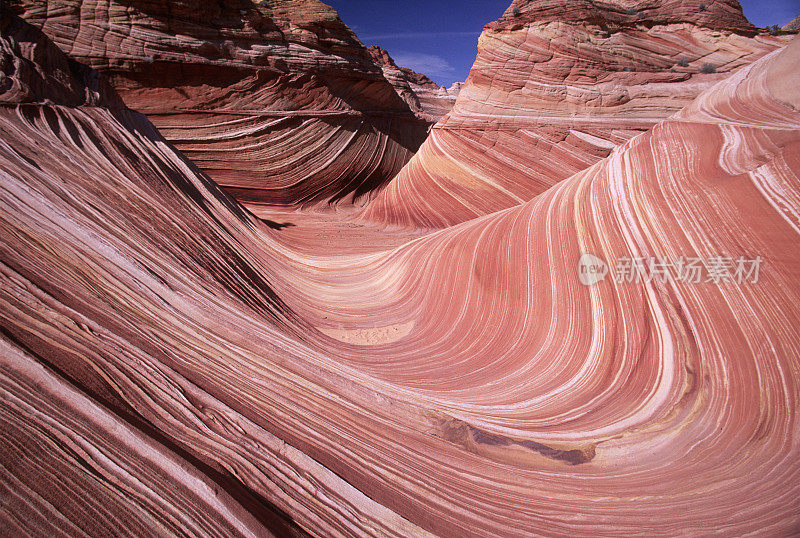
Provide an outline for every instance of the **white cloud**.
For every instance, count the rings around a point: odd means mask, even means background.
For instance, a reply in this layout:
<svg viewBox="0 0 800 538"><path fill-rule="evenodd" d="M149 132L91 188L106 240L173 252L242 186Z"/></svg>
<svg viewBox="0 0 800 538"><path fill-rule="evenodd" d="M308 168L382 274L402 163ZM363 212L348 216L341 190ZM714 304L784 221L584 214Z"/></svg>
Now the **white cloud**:
<svg viewBox="0 0 800 538"><path fill-rule="evenodd" d="M435 55L420 53L411 53L400 52L396 53L390 53L396 64L400 66L406 67L435 79L439 80L452 78L456 73L455 68L443 58Z"/></svg>

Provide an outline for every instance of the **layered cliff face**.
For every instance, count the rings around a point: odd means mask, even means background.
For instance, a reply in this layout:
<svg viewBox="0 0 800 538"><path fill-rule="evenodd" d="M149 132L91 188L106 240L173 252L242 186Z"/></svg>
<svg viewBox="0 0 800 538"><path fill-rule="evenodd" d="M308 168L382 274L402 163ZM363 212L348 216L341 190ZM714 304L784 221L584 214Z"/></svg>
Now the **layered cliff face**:
<svg viewBox="0 0 800 538"><path fill-rule="evenodd" d="M105 78L98 73L71 59L57 49L50 40L39 31L10 14L4 6L0 6L0 81L0 105L11 105L45 102L69 106L102 106L120 108L122 103Z"/></svg>
<svg viewBox="0 0 800 538"><path fill-rule="evenodd" d="M385 77L394 86L396 91L408 102L410 107L420 117L433 123L437 122L452 109L459 91L458 85L448 88L440 86L423 74L418 73L408 68L397 65L386 50L378 46L374 45L369 47L370 53L382 69Z"/></svg>
<svg viewBox="0 0 800 538"><path fill-rule="evenodd" d="M257 203L304 204L354 201L386 182L400 170L425 138L429 124L417 118L384 77L366 49L331 8L315 0L279 0L256 3L249 0L155 2L132 0L93 1L67 0L11 0L12 7L72 57L106 74L127 105L147 115L163 135L217 182L241 200Z"/></svg>
<svg viewBox="0 0 800 538"><path fill-rule="evenodd" d="M694 1L606 2L584 0L571 2L515 0L500 20L487 25L480 39L477 59L451 113L436 125L421 150L367 210L367 218L381 222L422 227L439 227L453 224L527 201L561 180L597 162L618 145L684 107L703 90L770 51L788 42L792 36L760 33L744 18L737 0Z"/></svg>

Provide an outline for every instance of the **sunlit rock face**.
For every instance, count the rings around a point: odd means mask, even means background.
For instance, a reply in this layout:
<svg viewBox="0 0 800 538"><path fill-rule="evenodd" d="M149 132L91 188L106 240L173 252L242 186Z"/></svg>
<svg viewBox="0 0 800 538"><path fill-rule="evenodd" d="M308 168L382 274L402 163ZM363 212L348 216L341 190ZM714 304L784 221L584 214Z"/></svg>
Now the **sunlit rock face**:
<svg viewBox="0 0 800 538"><path fill-rule="evenodd" d="M397 66L387 51L379 46L374 45L369 47L370 54L382 68L385 78L394 86L396 91L409 103L409 107L421 118L434 123L438 121L453 108L458 92L458 85L450 88L441 87L425 75L402 66Z"/></svg>
<svg viewBox="0 0 800 538"><path fill-rule="evenodd" d="M145 1L13 0L9 2L18 13L45 32L63 51L107 75L128 106L146 114L163 135L217 182L241 200L256 203L305 204L349 202L364 196L396 175L424 139L429 125L415 116L382 75L381 69L333 9L315 0L297 0L254 2L249 0L201 1Z"/></svg>
<svg viewBox="0 0 800 538"><path fill-rule="evenodd" d="M800 287L800 40L749 65L704 92L681 111L614 149L610 155L527 203L397 244L389 231L375 244L354 222L344 222L336 236L319 236L321 230L273 226L254 218L160 136L144 116L123 107L97 74L70 61L31 28L8 16L0 5L0 437L0 534L181 535L449 536L792 535L800 526ZM617 280L614 270L592 285L581 284L579 260L588 253L612 267L622 258L741 257L764 260L758 279L687 282L669 278Z"/></svg>
<svg viewBox="0 0 800 538"><path fill-rule="evenodd" d="M436 125L420 151L369 208L366 217L380 222L420 227L442 227L525 202L565 178L597 162L618 145L684 107L703 90L770 51L788 42L793 34L772 35L758 32L745 18L737 1L678 1L620 2L519 0L512 3L501 19L487 25L480 39L477 59L451 113Z"/></svg>

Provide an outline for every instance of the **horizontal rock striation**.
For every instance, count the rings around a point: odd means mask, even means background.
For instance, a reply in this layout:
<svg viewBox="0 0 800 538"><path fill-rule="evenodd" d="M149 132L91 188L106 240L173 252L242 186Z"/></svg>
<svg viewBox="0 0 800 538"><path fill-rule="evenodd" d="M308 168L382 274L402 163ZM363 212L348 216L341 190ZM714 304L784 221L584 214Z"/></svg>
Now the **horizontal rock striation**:
<svg viewBox="0 0 800 538"><path fill-rule="evenodd" d="M127 105L147 115L163 135L217 182L244 202L305 205L346 202L361 199L393 177L415 152L426 135L429 123L417 118L389 84L367 50L331 8L315 0L295 0L256 2L250 0L149 2L145 1L11 0L12 7L72 57L106 74Z"/></svg>
<svg viewBox="0 0 800 538"><path fill-rule="evenodd" d="M428 140L413 159L371 205L365 217L379 222L426 228L448 226L530 200L559 181L591 165L609 154L611 149L686 106L697 95L732 72L786 43L793 36L759 33L743 16L738 1L731 1L568 2L516 0L499 20L487 25L481 37L477 59L452 111L435 126Z"/></svg>
<svg viewBox="0 0 800 538"><path fill-rule="evenodd" d="M0 104L49 103L74 107L83 105L92 106L121 107L122 103L106 79L94 71L66 56L42 33L8 12L4 6L0 16L0 82Z"/></svg>

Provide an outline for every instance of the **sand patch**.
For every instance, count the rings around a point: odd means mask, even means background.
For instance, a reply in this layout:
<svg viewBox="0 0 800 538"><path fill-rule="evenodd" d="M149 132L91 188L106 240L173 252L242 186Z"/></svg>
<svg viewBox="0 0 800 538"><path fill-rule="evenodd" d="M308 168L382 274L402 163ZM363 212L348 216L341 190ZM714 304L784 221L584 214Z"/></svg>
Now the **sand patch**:
<svg viewBox="0 0 800 538"><path fill-rule="evenodd" d="M371 328L345 329L329 328L318 328L321 332L339 341L351 344L360 345L377 345L395 342L408 335L416 322L412 321L407 323Z"/></svg>

